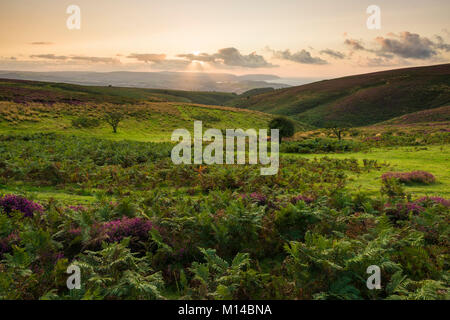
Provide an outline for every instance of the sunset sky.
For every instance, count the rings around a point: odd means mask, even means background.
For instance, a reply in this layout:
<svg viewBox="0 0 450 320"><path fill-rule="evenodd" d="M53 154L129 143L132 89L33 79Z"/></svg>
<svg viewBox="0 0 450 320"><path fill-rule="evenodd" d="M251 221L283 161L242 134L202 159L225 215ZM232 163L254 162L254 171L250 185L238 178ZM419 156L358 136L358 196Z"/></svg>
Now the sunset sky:
<svg viewBox="0 0 450 320"><path fill-rule="evenodd" d="M450 1L446 0L340 0L317 0L313 1L293 0L125 0L0 0L0 70L57 71L63 70L118 71L196 71L241 74L269 73L283 77L331 77L403 67L446 63L450 61ZM381 30L369 30L365 24L369 15L365 11L370 4L381 7ZM81 30L69 30L65 24L69 16L65 11L69 5L78 5L81 10Z"/></svg>

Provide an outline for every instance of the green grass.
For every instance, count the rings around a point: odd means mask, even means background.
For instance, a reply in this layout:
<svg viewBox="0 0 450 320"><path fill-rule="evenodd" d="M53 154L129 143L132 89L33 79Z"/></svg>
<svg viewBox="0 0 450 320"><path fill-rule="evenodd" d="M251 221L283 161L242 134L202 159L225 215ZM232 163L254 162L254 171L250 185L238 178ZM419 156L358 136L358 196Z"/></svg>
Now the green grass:
<svg viewBox="0 0 450 320"><path fill-rule="evenodd" d="M359 189L367 191L373 194L378 193L381 187L381 174L388 171L406 171L423 170L432 173L437 178L437 183L430 185L419 185L405 186L405 190L415 196L429 195L440 196L446 198L450 198L450 172L449 168L450 158L450 145L443 146L411 147L385 148L374 149L369 152L364 152L337 154L282 155L288 157L297 157L312 158L327 157L340 159L347 158L353 158L362 162L363 159L376 160L380 163L387 163L390 167L384 167L379 171L375 171L351 176L352 181L349 186L350 189Z"/></svg>
<svg viewBox="0 0 450 320"><path fill-rule="evenodd" d="M52 199L62 203L73 205L74 204L89 204L95 202L95 191L91 191L92 195L82 194L76 194L79 193L83 193L82 191L74 192L74 190L69 190L59 189L52 187L44 186L46 187L32 186L21 183L16 183L18 184L5 186L0 184L0 194L20 194L32 199L40 201L48 201Z"/></svg>

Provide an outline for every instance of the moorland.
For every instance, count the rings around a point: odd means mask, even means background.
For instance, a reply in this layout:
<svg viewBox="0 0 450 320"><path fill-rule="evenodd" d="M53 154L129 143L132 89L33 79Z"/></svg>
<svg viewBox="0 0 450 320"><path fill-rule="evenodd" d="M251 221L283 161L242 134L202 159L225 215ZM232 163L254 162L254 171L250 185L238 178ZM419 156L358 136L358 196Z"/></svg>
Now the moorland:
<svg viewBox="0 0 450 320"><path fill-rule="evenodd" d="M396 70L324 81L292 88L251 90L243 93L197 92L175 90L90 86L0 78L0 299L412 299L449 299L450 127L450 69L448 65ZM260 165L174 165L171 160L171 133L177 128L192 130L194 121L202 121L205 128L268 128L272 119L281 115L291 118L296 134L280 142L280 168L275 176L260 176ZM81 290L68 290L66 269L71 265L78 265L82 274ZM381 268L381 290L369 290L366 284L368 267L373 265ZM118 111L122 112L116 134L107 119Z"/></svg>

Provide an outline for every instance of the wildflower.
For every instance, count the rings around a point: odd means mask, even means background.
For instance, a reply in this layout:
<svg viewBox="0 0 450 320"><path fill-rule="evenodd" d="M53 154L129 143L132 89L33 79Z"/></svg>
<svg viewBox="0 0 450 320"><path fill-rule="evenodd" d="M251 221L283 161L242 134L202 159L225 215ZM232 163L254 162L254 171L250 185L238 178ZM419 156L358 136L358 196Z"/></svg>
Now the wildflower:
<svg viewBox="0 0 450 320"><path fill-rule="evenodd" d="M17 195L6 195L0 199L0 207L2 207L4 211L8 214L14 211L19 211L23 213L25 217L32 217L34 212L42 213L44 209L41 205L25 198Z"/></svg>

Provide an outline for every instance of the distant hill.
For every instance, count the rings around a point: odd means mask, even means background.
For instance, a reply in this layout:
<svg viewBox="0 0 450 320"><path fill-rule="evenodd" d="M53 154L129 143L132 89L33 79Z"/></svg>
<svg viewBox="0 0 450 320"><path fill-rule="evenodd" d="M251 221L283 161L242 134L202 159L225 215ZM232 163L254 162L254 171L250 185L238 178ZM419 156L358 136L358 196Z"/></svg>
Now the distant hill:
<svg viewBox="0 0 450 320"><path fill-rule="evenodd" d="M290 86L282 83L271 83L270 80L279 80L279 77L272 75L253 75L253 74L237 76L232 74L220 73L184 72L129 72L125 71L115 72L83 72L71 71L47 72L6 71L0 71L0 78L64 83L95 86L106 86L144 88L177 90L192 91L210 91L231 92L239 94L252 89L265 87L280 88L285 88Z"/></svg>
<svg viewBox="0 0 450 320"><path fill-rule="evenodd" d="M408 114L388 120L384 122L380 123L381 124L395 125L408 124L428 123L433 122L445 122L450 121L450 106L445 106L443 107L435 108L416 112Z"/></svg>
<svg viewBox="0 0 450 320"><path fill-rule="evenodd" d="M155 102L178 102L195 103L211 105L222 105L239 96L233 93L217 92L197 92L176 90L135 88L106 86L86 86L62 83L41 82L22 80L0 79L0 101L12 101L20 103L25 102L35 102L47 104L62 102L61 103L77 104L91 102L95 102L99 103L106 102L118 104L134 104L142 101Z"/></svg>
<svg viewBox="0 0 450 320"><path fill-rule="evenodd" d="M330 123L338 123L356 126L363 126L380 122L409 113L450 104L450 64L411 68L386 71L322 81L310 84L267 92L247 97L242 97L232 100L231 105L240 108L246 108L274 114L285 115L302 122L317 126L324 126Z"/></svg>

